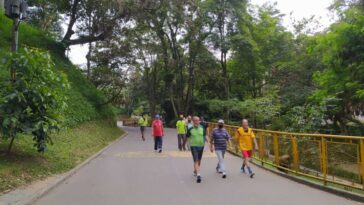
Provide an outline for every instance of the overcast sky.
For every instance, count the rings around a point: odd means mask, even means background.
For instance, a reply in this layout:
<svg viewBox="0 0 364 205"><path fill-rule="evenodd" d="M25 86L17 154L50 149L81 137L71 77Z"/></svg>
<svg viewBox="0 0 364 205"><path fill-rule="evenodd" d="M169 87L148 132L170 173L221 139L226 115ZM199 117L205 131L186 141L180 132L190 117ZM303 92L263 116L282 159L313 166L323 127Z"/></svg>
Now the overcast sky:
<svg viewBox="0 0 364 205"><path fill-rule="evenodd" d="M284 19L284 24L288 29L292 24L290 15L292 12L292 17L298 20L304 18L308 18L313 15L320 20L320 24L322 25L322 28L327 28L333 20L332 19L333 15L326 9L329 7L333 0L251 0L251 3L254 4L261 5L267 2L277 2L277 7L281 12L281 13L286 15ZM74 64L81 65L86 63L87 45L82 46L72 46L70 51L69 56L71 60Z"/></svg>

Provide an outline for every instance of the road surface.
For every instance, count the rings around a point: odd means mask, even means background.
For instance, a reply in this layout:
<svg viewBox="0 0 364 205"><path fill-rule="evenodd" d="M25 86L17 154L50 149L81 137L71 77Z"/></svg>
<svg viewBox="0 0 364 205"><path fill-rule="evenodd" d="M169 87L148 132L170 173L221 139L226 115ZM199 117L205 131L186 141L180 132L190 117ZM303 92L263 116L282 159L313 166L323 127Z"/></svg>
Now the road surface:
<svg viewBox="0 0 364 205"><path fill-rule="evenodd" d="M214 155L206 151L202 163L202 172L203 180L202 184L197 184L192 174L192 161L190 153L177 151L177 138L173 129L167 129L164 141L164 152L160 154L153 151L153 138L149 136L150 130L147 129L148 136L145 142L141 141L138 128L124 127L129 135L111 146L98 157L89 164L80 169L77 173L36 202L36 205L167 205L216 205L229 204L234 205L239 204L262 205L327 205L347 205L362 204L300 184L274 174L268 171L253 167L256 174L255 179L250 179L247 175L240 173L241 159L229 155L226 159L228 174L227 178L223 179L215 171L217 160Z"/></svg>

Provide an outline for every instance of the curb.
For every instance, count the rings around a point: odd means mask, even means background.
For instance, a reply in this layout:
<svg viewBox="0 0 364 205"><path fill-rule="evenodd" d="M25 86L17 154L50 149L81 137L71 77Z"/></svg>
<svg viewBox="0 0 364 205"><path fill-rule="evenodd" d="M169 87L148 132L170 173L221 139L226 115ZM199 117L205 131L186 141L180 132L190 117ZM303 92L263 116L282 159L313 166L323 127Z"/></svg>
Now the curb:
<svg viewBox="0 0 364 205"><path fill-rule="evenodd" d="M253 164L258 167L265 170L278 175L281 177L283 177L298 183L323 191L342 197L355 201L360 202L364 202L364 196L360 196L360 195L333 188L328 186L325 186L318 184L290 175L283 173L273 169L270 169L256 162L252 161ZM240 157L239 155L233 152L229 151L227 151L231 154L235 156Z"/></svg>
<svg viewBox="0 0 364 205"><path fill-rule="evenodd" d="M23 203L23 205L32 205L39 199L51 191L59 185L71 177L75 174L82 168L88 164L93 160L99 156L107 149L121 140L125 138L128 134L129 133L124 131L125 133L118 138L102 149L96 153L74 168L68 172L58 180L54 183L48 187L38 193L36 193L33 197L29 198L26 202Z"/></svg>

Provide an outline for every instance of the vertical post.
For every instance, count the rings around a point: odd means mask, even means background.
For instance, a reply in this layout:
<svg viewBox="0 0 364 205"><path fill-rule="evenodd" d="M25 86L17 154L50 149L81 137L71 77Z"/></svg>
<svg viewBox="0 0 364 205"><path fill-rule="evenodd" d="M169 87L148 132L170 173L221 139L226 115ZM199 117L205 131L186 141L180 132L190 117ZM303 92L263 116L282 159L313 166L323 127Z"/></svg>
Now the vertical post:
<svg viewBox="0 0 364 205"><path fill-rule="evenodd" d="M292 136L291 137L292 148L293 162L293 166L296 171L299 171L299 158L298 147L297 138Z"/></svg>
<svg viewBox="0 0 364 205"><path fill-rule="evenodd" d="M274 153L275 159L275 163L278 167L279 165L279 141L278 134L275 133L273 136Z"/></svg>
<svg viewBox="0 0 364 205"><path fill-rule="evenodd" d="M19 22L19 18L14 18L16 19L13 19L12 37L12 52L17 52L18 48L18 30Z"/></svg>
<svg viewBox="0 0 364 205"><path fill-rule="evenodd" d="M361 139L360 142L360 148L361 168L362 180L363 188L364 190L364 139Z"/></svg>
<svg viewBox="0 0 364 205"><path fill-rule="evenodd" d="M264 154L264 137L262 133L260 132L256 133L258 134L259 142L258 141L259 145L258 143L259 147L259 155L262 165L264 164L263 161L265 157Z"/></svg>
<svg viewBox="0 0 364 205"><path fill-rule="evenodd" d="M14 20L13 18L12 36L12 46L11 51L14 53L16 53L18 49L18 31L19 21L20 23L19 18L15 18ZM10 75L12 82L15 82L16 78L16 70L15 66L12 65L10 71Z"/></svg>
<svg viewBox="0 0 364 205"><path fill-rule="evenodd" d="M327 180L327 168L328 170L327 163L327 147L326 140L323 136L321 139L321 164L323 177L324 183L325 186L327 183L326 178Z"/></svg>

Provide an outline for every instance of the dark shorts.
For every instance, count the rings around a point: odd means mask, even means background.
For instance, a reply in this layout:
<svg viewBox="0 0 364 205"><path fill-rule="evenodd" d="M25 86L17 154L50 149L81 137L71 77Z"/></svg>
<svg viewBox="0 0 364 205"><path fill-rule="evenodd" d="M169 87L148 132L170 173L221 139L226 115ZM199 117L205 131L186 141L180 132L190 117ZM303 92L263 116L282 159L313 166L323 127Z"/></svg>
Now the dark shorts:
<svg viewBox="0 0 364 205"><path fill-rule="evenodd" d="M199 161L201 161L203 153L204 147L192 147L191 145L191 151L193 159L194 162Z"/></svg>
<svg viewBox="0 0 364 205"><path fill-rule="evenodd" d="M145 126L140 126L141 133L142 132L146 131L145 130Z"/></svg>

